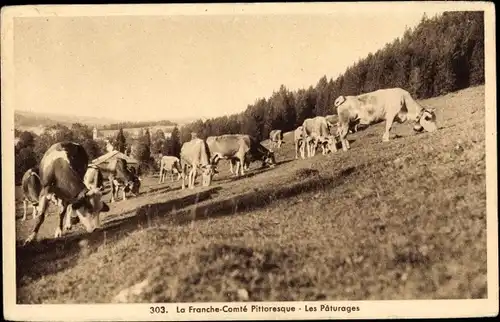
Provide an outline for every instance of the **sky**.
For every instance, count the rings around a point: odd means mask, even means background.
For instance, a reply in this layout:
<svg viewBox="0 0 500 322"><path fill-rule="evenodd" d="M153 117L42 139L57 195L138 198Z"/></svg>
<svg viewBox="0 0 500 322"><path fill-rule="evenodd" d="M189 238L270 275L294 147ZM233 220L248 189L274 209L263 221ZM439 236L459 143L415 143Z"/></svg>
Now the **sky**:
<svg viewBox="0 0 500 322"><path fill-rule="evenodd" d="M39 17L14 18L15 110L82 116L94 116L130 121L214 117L241 112L261 97L268 97L283 84L290 90L314 86L323 75L335 79L349 66L402 35L407 27L415 27L425 12L412 9L406 12L359 12L298 15L281 15L135 16ZM429 17L437 13L426 11Z"/></svg>

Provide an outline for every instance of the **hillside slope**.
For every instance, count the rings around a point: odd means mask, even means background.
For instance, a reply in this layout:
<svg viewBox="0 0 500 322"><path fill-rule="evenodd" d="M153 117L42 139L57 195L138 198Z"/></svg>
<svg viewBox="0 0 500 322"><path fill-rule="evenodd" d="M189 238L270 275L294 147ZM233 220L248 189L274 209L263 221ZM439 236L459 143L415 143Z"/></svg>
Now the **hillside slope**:
<svg viewBox="0 0 500 322"><path fill-rule="evenodd" d="M135 302L222 301L248 300L366 300L486 298L486 209L484 123L484 85L420 102L425 106L436 107L440 130L434 133L414 134L408 124L397 124L394 128L394 139L388 143L381 142L384 124L376 125L350 136L352 150L304 160L294 160L292 134L286 133L284 146L277 152L279 165L273 169L257 170L240 179L230 178L226 167L211 187L185 191L178 190L179 183L158 185L151 178L140 197L111 205L112 211L105 219L105 228L90 235L81 235L81 228L61 240L43 240L31 246L17 248L17 303L101 303L110 301L125 288L147 280L141 293L127 300ZM40 237L51 237L57 220L53 215L42 228ZM17 240L23 239L30 224L18 222ZM79 240L88 238L89 247L79 247Z"/></svg>

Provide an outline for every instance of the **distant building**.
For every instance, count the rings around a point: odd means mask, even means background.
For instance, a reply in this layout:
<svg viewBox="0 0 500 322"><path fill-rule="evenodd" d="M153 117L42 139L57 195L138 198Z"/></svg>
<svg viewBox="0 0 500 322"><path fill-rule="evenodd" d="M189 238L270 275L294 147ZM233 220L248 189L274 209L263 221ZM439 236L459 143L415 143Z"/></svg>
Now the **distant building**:
<svg viewBox="0 0 500 322"><path fill-rule="evenodd" d="M107 138L102 135L102 132L101 134L95 126L93 129L93 139L96 141L100 141L107 140Z"/></svg>

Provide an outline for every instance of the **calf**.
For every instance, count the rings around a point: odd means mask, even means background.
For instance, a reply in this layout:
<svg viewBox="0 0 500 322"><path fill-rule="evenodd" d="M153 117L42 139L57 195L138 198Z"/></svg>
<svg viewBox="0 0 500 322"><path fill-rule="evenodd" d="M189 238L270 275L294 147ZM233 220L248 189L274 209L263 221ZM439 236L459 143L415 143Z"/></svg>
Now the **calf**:
<svg viewBox="0 0 500 322"><path fill-rule="evenodd" d="M109 180L111 188L111 201L113 204L118 196L119 189L122 189L123 200L126 200L126 193L131 192L135 197L139 193L140 183L140 179L133 173L127 168L127 164L126 160L118 157L115 161L109 164L107 169L109 172L108 180Z"/></svg>
<svg viewBox="0 0 500 322"><path fill-rule="evenodd" d="M172 183L174 180L173 175L177 173L177 181L181 179L182 175L182 169L180 163L180 159L174 156L163 156L160 160L160 174L159 183L160 183L164 182L164 178L168 172L169 174L170 172Z"/></svg>
<svg viewBox="0 0 500 322"><path fill-rule="evenodd" d="M30 168L24 173L22 180L22 188L24 196L23 199L23 216L22 220L25 221L27 218L27 206L29 202L32 207L32 214L33 218L37 218L37 207L39 203L39 199L40 193L42 188L40 178L34 169ZM62 201L58 199L52 194L46 196L51 202L57 206L62 207Z"/></svg>
<svg viewBox="0 0 500 322"><path fill-rule="evenodd" d="M326 144L328 150L336 152L336 145L335 136L331 133L333 129L333 124L327 121L325 117L317 116L317 117L305 119L302 126L302 135L304 139L304 143L301 148L301 156L304 160L305 156L305 150L307 147L308 157L314 156L318 145ZM325 148L324 153L325 155Z"/></svg>
<svg viewBox="0 0 500 322"><path fill-rule="evenodd" d="M69 142L60 142L53 145L45 152L40 163L40 173L41 191L38 199L39 201L38 209L39 215L35 219L35 224L30 234L25 242L30 243L35 239L41 226L44 221L46 212L48 205L48 201L54 197L61 201L61 205L59 215L59 222L54 235L57 238L62 236L63 222L66 214L66 222L65 229L71 229L71 213L75 212L80 221L85 227L87 232L91 232L100 226L100 213L109 211L109 207L101 199L102 195L100 190L96 189L88 189L84 184L83 179L88 166L88 156L84 148L80 144Z"/></svg>
<svg viewBox="0 0 500 322"><path fill-rule="evenodd" d="M270 133L270 139L271 147L273 147L280 148L283 143L283 134L282 130L272 130Z"/></svg>
<svg viewBox="0 0 500 322"><path fill-rule="evenodd" d="M194 136L190 141L184 143L181 148L180 158L182 170L182 189L185 189L185 179L188 178L188 188L193 189L198 169L202 170L202 186L209 186L215 172L214 167L211 161L210 152L206 142ZM192 168L191 169L188 174L188 168Z"/></svg>

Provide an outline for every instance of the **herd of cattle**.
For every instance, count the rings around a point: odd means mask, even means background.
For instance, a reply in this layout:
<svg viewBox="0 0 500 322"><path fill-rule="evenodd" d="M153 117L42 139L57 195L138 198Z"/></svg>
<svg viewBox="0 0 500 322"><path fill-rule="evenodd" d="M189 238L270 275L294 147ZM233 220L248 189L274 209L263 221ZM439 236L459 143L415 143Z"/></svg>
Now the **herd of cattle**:
<svg viewBox="0 0 500 322"><path fill-rule="evenodd" d="M22 187L24 195L24 211L23 220L25 220L27 204L31 203L33 210L34 225L26 243L34 240L44 219L49 202L59 206L59 222L55 234L56 238L62 236L62 231L71 229L71 217L74 212L89 233L93 231L100 225L99 213L109 211L109 207L102 199L104 180L102 171L107 172L111 191L111 203L115 202L121 187L124 201L128 192L137 195L140 188L141 180L132 169L128 168L125 159L117 159L103 169L89 163L88 155L80 144L69 142L60 142L51 146L45 153L39 165L39 174L33 169L29 169L22 178ZM389 133L394 122L414 121L414 131L424 131L432 132L437 129L435 111L421 107L406 90L398 88L389 88L354 96L339 96L334 103L337 114L306 119L294 132L295 158L298 159L299 150L302 159L314 156L317 148L321 146L324 154L337 151L336 145L340 141L343 150L347 152L350 147L346 138L348 134L357 131L358 127L386 121L385 131L382 138L384 142L389 141ZM198 171L201 172L201 186L209 186L214 175L218 173L217 165L221 159L230 160L230 171L237 176L243 175L252 161L262 161L262 167L274 167L276 163L273 151L265 147L252 136L244 134L226 134L219 136L211 136L204 140L193 135L192 139L182 145L179 158L172 156L162 156L159 161L160 169L159 183L164 182L165 174L177 175L177 180L182 179L182 189L188 188L193 189ZM271 147L280 148L283 143L283 133L280 129L271 131L270 136ZM63 228L63 221L66 216L66 220Z"/></svg>

